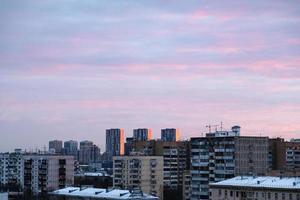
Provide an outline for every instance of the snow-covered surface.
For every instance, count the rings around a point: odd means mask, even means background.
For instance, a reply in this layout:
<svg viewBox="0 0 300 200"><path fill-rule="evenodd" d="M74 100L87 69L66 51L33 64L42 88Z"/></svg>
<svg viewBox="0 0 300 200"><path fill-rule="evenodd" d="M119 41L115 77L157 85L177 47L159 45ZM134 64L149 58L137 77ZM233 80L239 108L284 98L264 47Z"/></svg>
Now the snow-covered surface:
<svg viewBox="0 0 300 200"><path fill-rule="evenodd" d="M111 189L105 190L107 189L93 188L84 188L80 189L79 187L68 187L63 189L57 190L51 193L51 194L56 195L72 196L81 197L89 197L103 199L131 199L152 200L158 200L158 198L147 194L143 193L143 196L130 193L129 190Z"/></svg>
<svg viewBox="0 0 300 200"><path fill-rule="evenodd" d="M300 190L300 178L288 177L284 177L282 178L278 177L274 177L266 176L262 177L242 176L244 177L239 176L233 178L222 181L215 183L209 184L212 186L229 186L250 187L268 188L285 189L295 189Z"/></svg>

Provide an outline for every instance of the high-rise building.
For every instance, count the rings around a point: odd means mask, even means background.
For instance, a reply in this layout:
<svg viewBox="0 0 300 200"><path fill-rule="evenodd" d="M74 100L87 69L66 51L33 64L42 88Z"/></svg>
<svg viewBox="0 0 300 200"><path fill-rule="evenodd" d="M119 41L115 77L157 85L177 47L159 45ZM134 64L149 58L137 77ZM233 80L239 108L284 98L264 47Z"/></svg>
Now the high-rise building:
<svg viewBox="0 0 300 200"><path fill-rule="evenodd" d="M113 156L117 156L124 155L124 130L122 129L107 129L106 132L106 152L108 155L108 159L111 160Z"/></svg>
<svg viewBox="0 0 300 200"><path fill-rule="evenodd" d="M54 153L59 154L63 153L63 142L59 140L52 140L54 141L49 141L49 151L54 151Z"/></svg>
<svg viewBox="0 0 300 200"><path fill-rule="evenodd" d="M22 187L18 189L23 189L24 181L24 165L23 158L22 154L18 153L1 153L0 156L0 185L5 186L13 187L17 187L21 186Z"/></svg>
<svg viewBox="0 0 300 200"><path fill-rule="evenodd" d="M171 142L179 141L180 137L180 133L178 129L172 128L165 128L167 129L162 129L161 132L161 139L162 141Z"/></svg>
<svg viewBox="0 0 300 200"><path fill-rule="evenodd" d="M64 144L64 151L65 155L73 155L76 160L78 159L78 143L77 141L69 140L70 141L65 141Z"/></svg>
<svg viewBox="0 0 300 200"><path fill-rule="evenodd" d="M205 200L209 199L209 184L231 178L237 175L266 175L268 168L268 137L250 137L240 136L240 127L236 126L230 131L218 131L206 134L206 137L201 137L191 138L191 200Z"/></svg>
<svg viewBox="0 0 300 200"><path fill-rule="evenodd" d="M24 187L25 191L29 190L36 194L42 192L52 191L56 189L63 188L67 186L70 186L74 184L74 160L73 156L51 155L41 155L37 154L35 155L24 155Z"/></svg>
<svg viewBox="0 0 300 200"><path fill-rule="evenodd" d="M144 192L158 197L162 200L163 198L163 171L164 165L162 156L114 156L113 159L113 173L114 171L113 186L116 188L127 189L140 188Z"/></svg>
<svg viewBox="0 0 300 200"><path fill-rule="evenodd" d="M134 129L133 132L133 136L134 140L139 141L144 141L151 140L152 138L152 130L150 129L144 128L140 128L138 129Z"/></svg>
<svg viewBox="0 0 300 200"><path fill-rule="evenodd" d="M82 164L86 164L95 163L100 161L100 156L101 156L100 152L100 148L94 144L90 141L84 141L80 142L79 158L79 162Z"/></svg>
<svg viewBox="0 0 300 200"><path fill-rule="evenodd" d="M182 199L184 191L183 186L183 180L185 175L185 171L190 169L190 153L189 148L190 146L188 141L168 142L163 141L159 140L152 140L148 141L133 141L133 149L136 153L140 153L147 156L163 156L164 166L163 187L164 185L164 199L169 199L178 200Z"/></svg>

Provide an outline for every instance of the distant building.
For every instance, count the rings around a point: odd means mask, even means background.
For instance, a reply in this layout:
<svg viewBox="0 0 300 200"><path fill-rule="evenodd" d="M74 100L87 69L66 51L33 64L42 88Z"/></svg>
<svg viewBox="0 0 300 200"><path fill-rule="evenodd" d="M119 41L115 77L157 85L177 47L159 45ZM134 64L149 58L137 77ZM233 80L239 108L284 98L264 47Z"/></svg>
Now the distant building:
<svg viewBox="0 0 300 200"><path fill-rule="evenodd" d="M15 188L15 190L19 189L23 189L24 183L24 168L23 155L19 153L1 153L0 156L0 185L2 186L6 186L10 188Z"/></svg>
<svg viewBox="0 0 300 200"><path fill-rule="evenodd" d="M252 177L254 176L247 177L243 176L239 176L230 179L215 183L210 184L211 193L210 200L221 200L225 199L230 200L244 199L267 200L300 200L300 178L291 178L269 177Z"/></svg>
<svg viewBox="0 0 300 200"><path fill-rule="evenodd" d="M106 132L106 152L108 155L108 159L111 160L113 156L117 156L124 155L124 130L122 129L107 129Z"/></svg>
<svg viewBox="0 0 300 200"><path fill-rule="evenodd" d="M54 141L49 141L49 151L54 151L54 153L58 154L62 154L63 152L63 142L59 140L52 140Z"/></svg>
<svg viewBox="0 0 300 200"><path fill-rule="evenodd" d="M92 163L99 162L101 157L100 150L101 149L90 141L82 141L81 143L80 141L79 159L80 164L88 164Z"/></svg>
<svg viewBox="0 0 300 200"><path fill-rule="evenodd" d="M91 188L85 187L66 187L68 188L61 189L50 193L50 200L85 200L89 199L102 200L134 200L132 199L139 200L158 200L158 198L144 193L139 190L131 190L109 189Z"/></svg>
<svg viewBox="0 0 300 200"><path fill-rule="evenodd" d="M141 128L139 129L134 129L133 132L133 139L137 141L144 141L151 140L152 138L152 130L150 129L145 128Z"/></svg>
<svg viewBox="0 0 300 200"><path fill-rule="evenodd" d="M218 131L206 134L206 137L199 137L191 138L191 200L209 200L209 184L231 178L238 175L266 175L268 168L268 137L250 137L240 136L240 127L236 126L230 131Z"/></svg>
<svg viewBox="0 0 300 200"><path fill-rule="evenodd" d="M180 134L178 129L172 128L165 128L167 129L162 129L161 132L161 139L162 141L171 142L179 141L180 137Z"/></svg>
<svg viewBox="0 0 300 200"><path fill-rule="evenodd" d="M139 188L144 192L158 197L162 200L163 198L163 171L164 165L162 156L117 156L113 158L113 170L114 174L113 185L116 188L126 189Z"/></svg>
<svg viewBox="0 0 300 200"><path fill-rule="evenodd" d="M24 187L25 191L30 191L36 194L41 192L45 192L50 191L68 186L74 185L74 160L73 156L51 155L42 155L34 154L32 155L24 155Z"/></svg>
<svg viewBox="0 0 300 200"><path fill-rule="evenodd" d="M69 140L70 141L65 141L64 144L64 151L65 155L71 155L75 157L73 158L77 160L78 158L78 143L77 141Z"/></svg>
<svg viewBox="0 0 300 200"><path fill-rule="evenodd" d="M130 155L130 154L133 150L133 144L134 138L132 137L127 137L126 140L125 146L125 150L124 155Z"/></svg>

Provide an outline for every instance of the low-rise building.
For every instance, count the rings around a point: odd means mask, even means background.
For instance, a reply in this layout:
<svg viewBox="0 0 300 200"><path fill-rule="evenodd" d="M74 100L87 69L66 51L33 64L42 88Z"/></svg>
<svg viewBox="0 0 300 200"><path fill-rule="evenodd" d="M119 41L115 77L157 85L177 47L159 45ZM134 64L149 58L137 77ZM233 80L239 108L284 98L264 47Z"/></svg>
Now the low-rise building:
<svg viewBox="0 0 300 200"><path fill-rule="evenodd" d="M55 192L50 193L50 200L88 200L86 199L112 200L158 200L158 197L152 196L148 194L144 193L139 190L131 190L109 189L92 188L76 187L68 187L63 189L62 189L54 191Z"/></svg>
<svg viewBox="0 0 300 200"><path fill-rule="evenodd" d="M210 200L246 200L250 199L261 200L300 200L300 178L282 177L263 177L243 176L239 176L230 179L215 183L210 183Z"/></svg>

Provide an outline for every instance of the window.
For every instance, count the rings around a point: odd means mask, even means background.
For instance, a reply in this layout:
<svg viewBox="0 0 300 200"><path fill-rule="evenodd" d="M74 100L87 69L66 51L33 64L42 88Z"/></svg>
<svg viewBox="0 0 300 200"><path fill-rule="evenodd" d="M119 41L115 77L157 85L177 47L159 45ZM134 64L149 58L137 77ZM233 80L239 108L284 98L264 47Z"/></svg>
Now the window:
<svg viewBox="0 0 300 200"><path fill-rule="evenodd" d="M236 191L236 197L239 197L239 193L240 192Z"/></svg>
<svg viewBox="0 0 300 200"><path fill-rule="evenodd" d="M282 193L282 200L285 200L285 193Z"/></svg>
<svg viewBox="0 0 300 200"><path fill-rule="evenodd" d="M232 198L233 194L233 191L230 191L230 195Z"/></svg>
<svg viewBox="0 0 300 200"><path fill-rule="evenodd" d="M222 190L219 189L218 191L218 195L221 196L222 194Z"/></svg>
<svg viewBox="0 0 300 200"><path fill-rule="evenodd" d="M271 193L269 191L268 195L268 199L271 199Z"/></svg>
<svg viewBox="0 0 300 200"><path fill-rule="evenodd" d="M275 199L277 200L278 198L278 193L275 193Z"/></svg>

